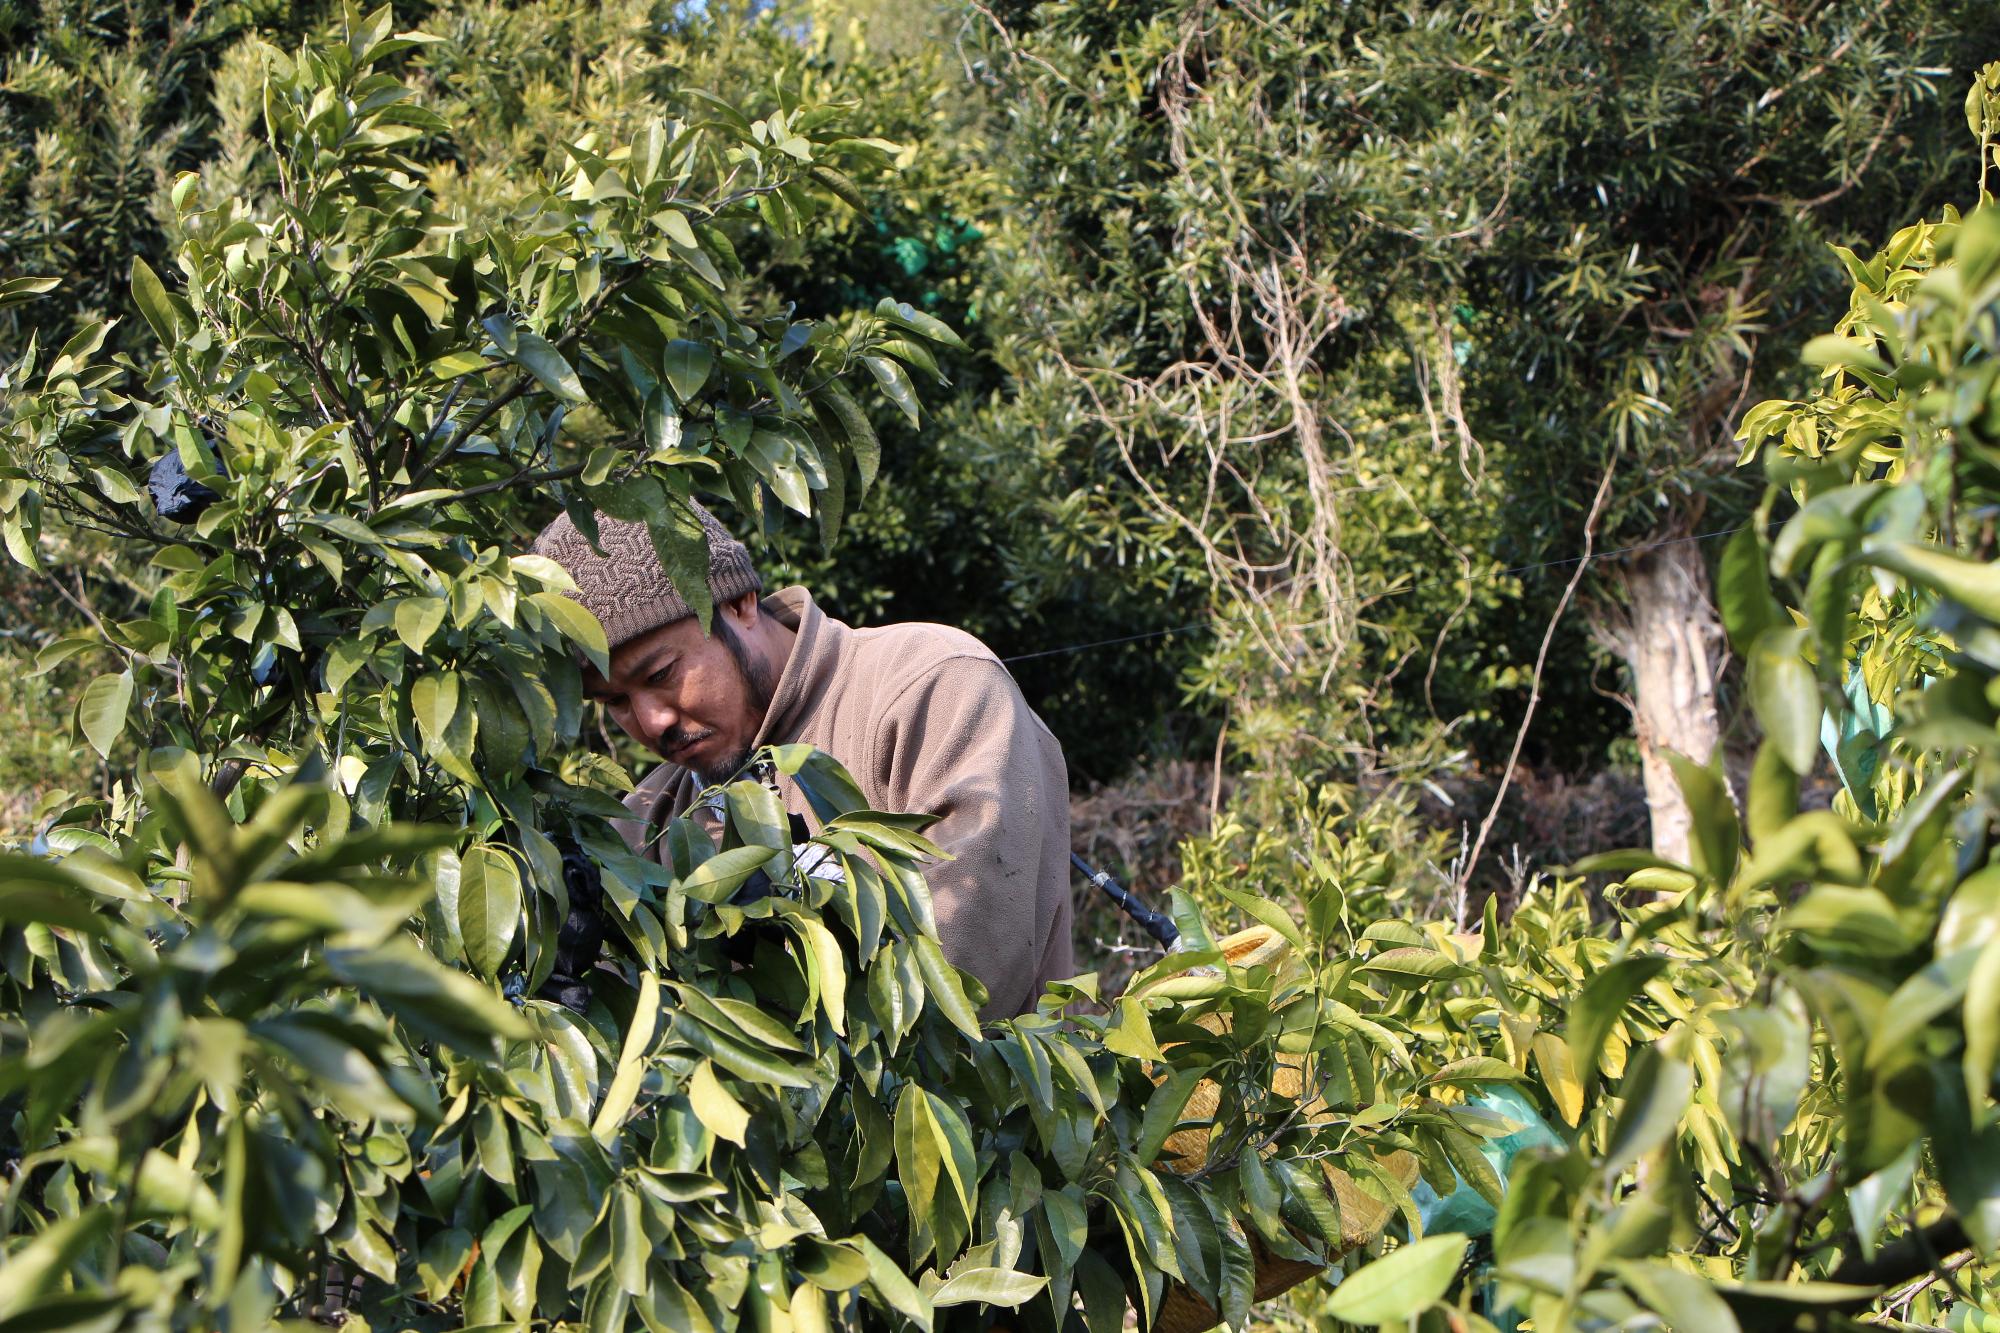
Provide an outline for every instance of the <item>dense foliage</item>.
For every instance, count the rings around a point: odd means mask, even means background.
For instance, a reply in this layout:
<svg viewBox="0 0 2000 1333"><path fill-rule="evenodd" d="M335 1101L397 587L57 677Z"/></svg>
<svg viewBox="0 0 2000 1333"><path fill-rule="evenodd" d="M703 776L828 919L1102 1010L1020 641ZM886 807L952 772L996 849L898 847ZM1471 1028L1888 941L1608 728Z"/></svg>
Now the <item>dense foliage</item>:
<svg viewBox="0 0 2000 1333"><path fill-rule="evenodd" d="M1360 7L1050 6L969 11L952 47L870 50L826 5L810 33L732 14L438 5L417 35L357 12L292 46L234 37L274 17L201 9L201 26L48 22L50 54L17 61L1 94L48 110L105 46L165 51L153 116L207 89L214 121L148 158L155 203L73 192L11 221L0 244L53 262L0 280L0 515L38 670L101 766L95 791L49 794L27 846L0 862L0 1326L241 1329L301 1318L385 1328L1075 1327L1200 1323L1483 1330L1989 1328L2000 1322L2000 873L1996 868L2000 471L2000 65L1980 71L1966 101L1980 202L1963 216L1929 198L1956 155L1927 100L1966 11L1836 5L1803 31L1781 7L1659 4L1574 14L1493 4L1431 25ZM1210 830L1182 848L1184 952L1054 988L1036 1013L988 1025L931 930L921 819L869 809L838 764L798 747L769 754L816 810L805 847L759 784L726 786L716 822L655 830L666 864L639 859L608 826L629 777L587 731L577 665L604 641L523 539L558 506L645 518L670 569L698 568L686 500L698 490L855 607L912 602L993 633L1052 627L1109 588L1099 633L1157 628L1206 605L1237 617L1189 684L1228 707ZM1714 572L1755 762L1666 758L1690 817L1686 857L1613 850L1483 897L1398 793L1453 761L1431 706L1476 736L1542 626L1498 595L1505 561L1555 553L1600 473L1614 477L1593 532L1671 531L1704 506L1745 511ZM1155 694L1118 698L1119 669L1045 682L1073 729L1160 712ZM1851 217L1898 217L1882 250L1813 248ZM125 121L96 117L65 150L116 165ZM1797 393L1737 412L1759 371L1785 377L1803 341ZM1414 598L1345 618L1364 573ZM1711 477L1722 436L1734 435L1740 483ZM1577 96L1603 62L1626 95ZM783 891L734 901L758 870Z"/></svg>
<svg viewBox="0 0 2000 1333"><path fill-rule="evenodd" d="M1881 210L1918 209L1963 175L1969 146L1938 107L1939 70L1989 56L1995 36L1988 6L1835 4L1633 2L1580 8L1517 3L1221 5L996 5L1003 32L984 48L1003 92L1008 244L992 244L997 309L1017 332L999 351L1019 388L994 419L1045 436L1056 531L1088 534L1138 567L1137 586L1216 599L1218 629L1193 676L1229 722L1244 765L1365 782L1449 725L1477 755L1498 764L1570 568L1509 570L1637 543L1731 526L1755 498L1728 478L1734 414L1790 377L1800 342L1832 316L1824 244L1879 225ZM1535 752L1576 758L1627 725L1602 695L1634 689L1595 665L1586 621L1619 619L1618 560L1592 568L1588 611L1560 623Z"/></svg>
<svg viewBox="0 0 2000 1333"><path fill-rule="evenodd" d="M271 194L213 196L193 173L176 183L178 279L133 259L133 299L162 352L151 365L99 357L107 329L93 321L52 351L34 339L6 370L6 545L31 570L58 521L143 558L156 589L143 614L52 644L43 659L110 658L77 699L77 728L100 754L139 739L134 782L58 810L41 855L6 861L0 1086L12 1132L0 1314L49 1326L238 1327L345 1310L399 1327L572 1320L594 1327L823 1327L829 1319L932 1327L998 1305L1053 1328L1080 1293L1094 1329L1120 1327L1127 1289L1150 1317L1175 1293L1241 1323L1263 1262L1315 1263L1371 1234L1339 1190L1401 1194L1423 1144L1434 1173L1477 1153L1436 1092L1505 1075L1486 1062L1378 1081L1355 981L1315 965L1291 920L1270 908L1264 944L1229 956L1186 914L1185 949L1093 1016L1060 1011L1096 997L1088 977L989 1035L934 937L917 818L870 811L837 765L797 747L770 756L812 799L816 850L797 850L775 794L747 779L722 791L720 843L694 821L657 831L667 865L638 859L609 828L623 771L579 751L579 654L603 663L603 629L561 593L560 567L515 549L527 515L560 503L646 519L663 560L692 592L704 585L685 497L699 476L751 511L780 504L813 515L830 538L878 465L872 433L842 382L860 374L907 415L943 324L892 302L835 323L747 317L725 294L735 252L712 220L752 209L772 231L796 229L888 145L847 135L835 110L786 100L754 122L717 99L700 122L647 121L628 145L587 140L490 222L448 210L422 177L450 128L396 77L400 56L437 39L393 30L388 10L348 16L341 41L263 52ZM578 915L608 922L610 968L573 955ZM1204 1086L1207 1133L1163 1163L1165 1145ZM735 892L760 869L787 892L738 905ZM28 278L6 289L19 302L56 285Z"/></svg>

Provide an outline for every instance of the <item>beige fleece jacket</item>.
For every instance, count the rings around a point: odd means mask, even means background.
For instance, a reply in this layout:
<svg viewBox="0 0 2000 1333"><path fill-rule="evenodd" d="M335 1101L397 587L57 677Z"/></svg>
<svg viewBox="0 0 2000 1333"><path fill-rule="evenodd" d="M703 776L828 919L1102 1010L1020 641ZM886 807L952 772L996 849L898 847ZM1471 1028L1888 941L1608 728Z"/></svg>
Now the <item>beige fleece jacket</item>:
<svg viewBox="0 0 2000 1333"><path fill-rule="evenodd" d="M809 743L845 765L874 809L937 815L925 835L954 859L927 869L942 946L949 960L978 977L988 990L987 1019L1031 1010L1046 981L1074 975L1067 777L1059 743L1028 705L998 657L968 633L922 622L857 630L822 613L804 588L791 587L765 598L762 608L798 634L755 743ZM625 802L638 818L620 829L639 848L669 819L684 812L701 789L697 778L675 765L664 764L650 772ZM778 787L789 809L817 825L794 783L781 777Z"/></svg>

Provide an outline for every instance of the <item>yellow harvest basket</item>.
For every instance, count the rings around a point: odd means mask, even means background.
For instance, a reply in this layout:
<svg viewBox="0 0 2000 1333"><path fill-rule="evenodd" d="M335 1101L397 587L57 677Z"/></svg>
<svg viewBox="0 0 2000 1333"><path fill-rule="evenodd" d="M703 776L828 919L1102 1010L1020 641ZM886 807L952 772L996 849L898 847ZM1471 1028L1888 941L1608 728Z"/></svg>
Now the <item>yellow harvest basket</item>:
<svg viewBox="0 0 2000 1333"><path fill-rule="evenodd" d="M1341 1219L1341 1244L1334 1258L1374 1241L1395 1215L1395 1206L1364 1191L1350 1173L1329 1165L1323 1169ZM1249 1237L1255 1265L1253 1300L1267 1300L1322 1272L1322 1265L1280 1257L1272 1253L1253 1232ZM1201 1333L1220 1324L1222 1315L1185 1285L1175 1284L1165 1292L1153 1333ZM1291 947L1269 926L1254 926L1217 942L1228 961L1235 966L1282 965ZM1182 1176L1200 1169L1207 1162L1208 1130L1198 1127L1177 1130L1163 1145L1162 1162ZM1293 1102L1305 1095L1303 1056L1280 1053L1271 1090ZM1213 1080L1198 1084L1182 1113L1182 1121L1213 1120L1223 1091ZM1418 1179L1418 1159L1409 1151L1397 1151L1379 1159L1381 1165L1407 1187ZM1333 1117L1332 1109L1317 1101L1304 1109L1307 1124L1321 1123ZM1213 1032L1227 1031L1228 1015L1211 1014L1196 1021Z"/></svg>

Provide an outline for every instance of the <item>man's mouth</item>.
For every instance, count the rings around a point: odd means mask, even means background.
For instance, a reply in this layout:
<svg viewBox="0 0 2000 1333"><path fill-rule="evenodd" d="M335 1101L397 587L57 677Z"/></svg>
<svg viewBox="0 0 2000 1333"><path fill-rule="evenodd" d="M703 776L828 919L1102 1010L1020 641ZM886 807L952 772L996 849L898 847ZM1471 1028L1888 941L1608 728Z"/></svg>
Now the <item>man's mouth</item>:
<svg viewBox="0 0 2000 1333"><path fill-rule="evenodd" d="M672 763L683 764L685 757L696 747L712 735L713 731L705 731L684 739L662 750L663 757Z"/></svg>

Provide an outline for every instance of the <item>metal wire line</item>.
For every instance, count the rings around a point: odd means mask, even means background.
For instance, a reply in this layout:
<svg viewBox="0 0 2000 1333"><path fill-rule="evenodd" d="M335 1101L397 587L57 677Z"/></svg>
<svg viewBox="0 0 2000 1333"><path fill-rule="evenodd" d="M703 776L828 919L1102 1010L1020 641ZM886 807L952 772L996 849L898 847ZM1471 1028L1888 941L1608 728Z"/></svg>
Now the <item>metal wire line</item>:
<svg viewBox="0 0 2000 1333"><path fill-rule="evenodd" d="M1591 556L1575 556L1517 566L1492 572L1476 581L1489 583L1505 577L1550 569L1567 567L1589 560L1598 561L1691 542L1701 542L1734 535L1748 524L1703 533L1642 543L1597 553ZM1136 634L1031 652L999 659L1005 665L1144 641L1203 630L1214 630L1220 622L1212 617L1200 622ZM1439 577L1417 579L1401 587L1336 600L1336 606L1402 595L1444 580Z"/></svg>

